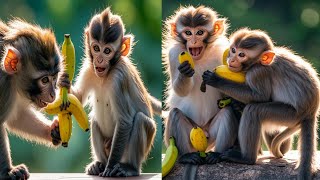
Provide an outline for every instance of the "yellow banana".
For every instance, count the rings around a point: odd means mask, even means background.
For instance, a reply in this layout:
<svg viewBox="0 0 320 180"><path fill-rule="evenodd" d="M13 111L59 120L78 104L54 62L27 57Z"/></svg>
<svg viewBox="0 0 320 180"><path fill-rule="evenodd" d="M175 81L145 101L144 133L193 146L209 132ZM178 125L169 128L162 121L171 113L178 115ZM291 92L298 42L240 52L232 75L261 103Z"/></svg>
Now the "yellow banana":
<svg viewBox="0 0 320 180"><path fill-rule="evenodd" d="M193 70L194 68L194 62L190 54L186 51L185 51L181 53L180 52L178 59L179 59L179 63L181 64L186 61L188 61L190 64Z"/></svg>
<svg viewBox="0 0 320 180"><path fill-rule="evenodd" d="M200 152L200 156L202 157L206 157L205 151L206 151L208 145L207 143L207 139L203 130L199 127L193 127L190 133L190 139L191 143L196 150Z"/></svg>
<svg viewBox="0 0 320 180"><path fill-rule="evenodd" d="M162 162L162 177L165 177L171 170L173 168L178 156L178 150L176 146L175 145L175 141L173 137L170 137L169 141L169 145L166 151L165 157L163 161Z"/></svg>
<svg viewBox="0 0 320 180"><path fill-rule="evenodd" d="M230 71L227 65L221 65L217 67L216 67L214 71L215 71L216 74L223 78L236 82L240 83L244 83L245 81L245 73L243 72L234 72Z"/></svg>
<svg viewBox="0 0 320 180"><path fill-rule="evenodd" d="M72 131L72 123L71 114L69 113L60 113L59 115L58 113L59 124L60 138L61 136L62 146L64 147L68 147L68 143L70 139Z"/></svg>
<svg viewBox="0 0 320 180"><path fill-rule="evenodd" d="M228 48L224 51L223 56L223 65L227 65L227 59L229 52L229 48Z"/></svg>
<svg viewBox="0 0 320 180"><path fill-rule="evenodd" d="M74 76L75 68L75 51L74 46L71 40L70 34L65 34L64 37L64 41L62 47L63 62L65 64L66 72L68 73L69 77L69 81L72 82ZM62 96L62 100L64 104L66 104L68 100L68 98L67 93L68 95L68 89L64 88L63 87L60 91L60 93Z"/></svg>
<svg viewBox="0 0 320 180"><path fill-rule="evenodd" d="M68 98L70 103L70 105L66 110L62 110L61 112L60 106L62 102L62 99L60 95L53 103L46 105L48 106L44 108L45 112L51 115L57 114L71 113L73 114L79 125L83 130L88 131L89 129L89 125L88 118L86 114L80 101L72 94L68 94Z"/></svg>

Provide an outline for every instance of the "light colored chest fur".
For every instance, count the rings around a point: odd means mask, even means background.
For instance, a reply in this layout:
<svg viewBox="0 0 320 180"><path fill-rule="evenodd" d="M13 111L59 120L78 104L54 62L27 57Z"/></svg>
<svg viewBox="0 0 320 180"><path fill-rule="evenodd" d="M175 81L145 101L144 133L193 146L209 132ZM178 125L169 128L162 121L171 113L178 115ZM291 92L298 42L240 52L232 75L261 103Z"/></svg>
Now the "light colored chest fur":
<svg viewBox="0 0 320 180"><path fill-rule="evenodd" d="M95 88L93 88L91 96L89 100L92 107L92 110L90 114L91 120L97 122L100 128L102 134L106 137L112 137L113 135L116 123L113 113L111 110L112 102L113 102L111 98L115 97L109 92L113 92L108 89L113 87L106 85L110 83L103 83L97 82L95 86Z"/></svg>
<svg viewBox="0 0 320 180"><path fill-rule="evenodd" d="M217 106L217 100L222 97L221 93L216 89L210 86L206 85L206 92L204 93L200 91L200 87L202 82L202 74L207 70L213 70L217 66L222 64L222 55L224 51L228 46L228 42L223 39L221 43L217 44L213 47L209 48L209 51L205 52L204 57L200 61L195 63L196 64L195 69L195 73L193 76L194 85L191 91L185 97L181 97L176 94L173 89L169 87L168 101L168 105L170 109L175 108L179 108L187 116L194 120L198 125L202 126L206 124L210 118L216 115L219 110Z"/></svg>

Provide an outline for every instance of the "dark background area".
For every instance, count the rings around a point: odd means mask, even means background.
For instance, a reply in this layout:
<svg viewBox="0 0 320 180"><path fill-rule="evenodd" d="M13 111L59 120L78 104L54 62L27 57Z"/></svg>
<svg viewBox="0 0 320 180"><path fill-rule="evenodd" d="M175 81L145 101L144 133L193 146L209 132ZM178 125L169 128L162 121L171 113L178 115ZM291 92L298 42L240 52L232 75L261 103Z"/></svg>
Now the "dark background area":
<svg viewBox="0 0 320 180"><path fill-rule="evenodd" d="M58 43L61 47L64 33L70 33L75 47L77 64L76 71L77 75L80 63L83 56L83 35L84 29L93 15L100 12L108 6L111 6L113 13L121 15L123 21L126 26L126 32L134 34L136 43L132 55L133 61L136 65L146 86L151 94L159 99L161 98L161 42L161 0L123 0L119 1L95 0L43 0L39 1L29 0L11 0L5 1L1 0L0 13L0 19L6 22L13 17L17 17L22 18L31 23L39 24L42 27L51 27L54 31ZM85 133L80 129L75 120L73 120L73 132L68 148L60 147L56 150L22 140L11 134L10 139L11 152L14 165L25 163L31 172L84 172L85 165L90 162L90 152L89 133ZM161 134L161 119L157 116L158 129L154 146L147 162L144 166L143 172L161 172L161 145L162 141Z"/></svg>
<svg viewBox="0 0 320 180"><path fill-rule="evenodd" d="M227 1L223 0L204 0L182 1L162 0L162 20L165 21L167 17L171 16L180 6L186 6L191 5L195 6L204 5L212 8L216 11L223 17L227 18L230 25L228 32L228 35L241 27L248 27L252 29L260 29L267 32L278 46L285 46L290 48L300 55L304 57L311 62L318 72L320 71L320 57L319 53L320 49L320 30L319 25L320 15L320 1L312 1L308 0L304 1L294 0L281 0L283 1L273 0L266 1L260 0L231 0ZM296 142L293 147L296 148ZM317 149L320 149L319 144ZM320 132L318 128L318 135Z"/></svg>

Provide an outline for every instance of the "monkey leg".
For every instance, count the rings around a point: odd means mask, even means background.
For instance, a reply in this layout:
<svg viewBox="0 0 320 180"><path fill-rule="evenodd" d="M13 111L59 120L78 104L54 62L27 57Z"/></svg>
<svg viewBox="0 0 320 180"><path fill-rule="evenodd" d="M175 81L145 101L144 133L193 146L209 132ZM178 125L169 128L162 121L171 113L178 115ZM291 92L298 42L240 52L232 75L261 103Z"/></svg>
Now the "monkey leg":
<svg viewBox="0 0 320 180"><path fill-rule="evenodd" d="M215 152L210 152L206 158L206 163L211 164L217 163L217 162L221 161L220 157L221 153L232 147L234 145L237 138L238 126L238 121L231 107L225 107L218 112L212 121L208 128L209 135L209 139L208 141L209 147L207 148L212 148L214 144L215 148Z"/></svg>
<svg viewBox="0 0 320 180"><path fill-rule="evenodd" d="M238 135L241 151L235 150L230 150L222 155L222 159L234 162L248 164L253 164L256 162L260 141L260 137L261 129L262 125L272 125L285 126L289 127L296 126L300 121L297 117L297 113L295 109L291 106L280 102L269 102L267 103L262 103L250 104L246 105L241 118L239 127L239 131Z"/></svg>
<svg viewBox="0 0 320 180"><path fill-rule="evenodd" d="M111 176L120 177L136 176L140 175L141 165L143 161L147 158L147 156L151 150L154 140L156 132L156 126L155 121L143 113L138 111L135 116L133 122L133 127L131 131L129 141L127 145L124 153L120 163L117 163L113 168L109 175Z"/></svg>
<svg viewBox="0 0 320 180"><path fill-rule="evenodd" d="M189 139L190 139L190 132L193 127L194 126L190 123L190 118L186 117L183 112L177 108L174 108L170 111L168 119L165 122L165 128L164 137L165 143L168 147L169 139L172 135L175 139L176 145L177 146L180 157L179 158L179 162L185 164L202 164L205 162L204 161L192 146Z"/></svg>
<svg viewBox="0 0 320 180"><path fill-rule="evenodd" d="M94 155L93 159L94 161L87 165L85 172L89 175L98 175L103 172L107 163L108 157L106 153L106 148L105 150L106 145L105 141L106 141L102 134L98 125L96 121L94 120L92 120L91 125L91 143L92 155Z"/></svg>
<svg viewBox="0 0 320 180"><path fill-rule="evenodd" d="M28 169L24 164L21 164L17 166L12 167L10 154L9 149L9 142L6 130L2 124L0 124L0 163L1 167L0 172L0 179L28 179L30 176Z"/></svg>

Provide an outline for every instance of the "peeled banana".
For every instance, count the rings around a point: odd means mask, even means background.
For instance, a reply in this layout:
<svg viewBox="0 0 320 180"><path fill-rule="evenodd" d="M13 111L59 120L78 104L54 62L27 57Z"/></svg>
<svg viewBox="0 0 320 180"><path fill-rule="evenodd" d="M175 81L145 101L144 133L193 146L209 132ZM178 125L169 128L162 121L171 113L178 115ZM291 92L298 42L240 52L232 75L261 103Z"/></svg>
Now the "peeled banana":
<svg viewBox="0 0 320 180"><path fill-rule="evenodd" d="M165 177L171 170L173 168L178 156L178 150L176 146L175 145L175 139L172 137L170 137L169 141L169 145L166 151L165 157L163 161L162 162L162 177Z"/></svg>
<svg viewBox="0 0 320 180"><path fill-rule="evenodd" d="M84 131L88 131L89 129L89 125L88 118L85 111L84 110L80 101L72 94L68 94L68 99L70 103L70 105L66 110L62 110L61 112L60 106L62 102L62 100L61 96L56 99L53 103L46 105L48 106L44 108L45 112L51 115L59 114L72 113L77 121L79 125Z"/></svg>
<svg viewBox="0 0 320 180"><path fill-rule="evenodd" d="M207 141L207 140L206 136L203 130L199 127L193 127L190 133L190 140L192 145L196 150L200 152L200 156L202 157L206 157L206 156L205 152L208 146Z"/></svg>
<svg viewBox="0 0 320 180"><path fill-rule="evenodd" d="M62 47L63 62L65 66L67 72L69 76L69 81L72 82L74 76L75 68L75 51L74 46L71 40L70 34L65 34L64 37L64 41ZM60 90L60 95L62 95L62 100L64 105L65 104L68 102L68 98L67 93L68 95L68 90L67 88L63 88L61 89Z"/></svg>
<svg viewBox="0 0 320 180"><path fill-rule="evenodd" d="M221 65L217 67L216 67L214 71L215 71L216 74L223 78L236 82L240 83L244 83L245 81L245 73L243 72L234 72L230 71L227 65Z"/></svg>
<svg viewBox="0 0 320 180"><path fill-rule="evenodd" d="M71 136L72 130L72 124L71 113L60 113L59 115L58 113L59 127L60 135L63 147L67 147Z"/></svg>
<svg viewBox="0 0 320 180"><path fill-rule="evenodd" d="M178 59L179 59L179 63L181 64L186 61L188 61L190 64L193 70L194 68L194 62L191 55L186 51L185 51L181 53L180 52Z"/></svg>

